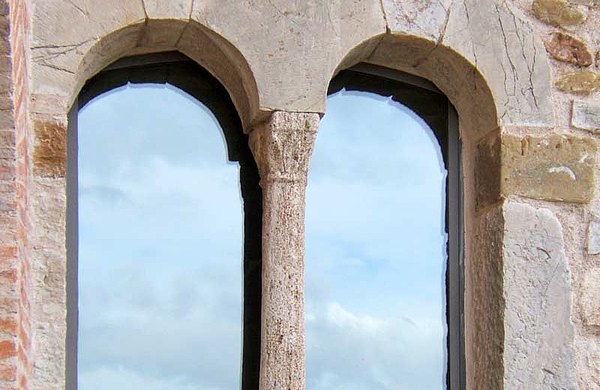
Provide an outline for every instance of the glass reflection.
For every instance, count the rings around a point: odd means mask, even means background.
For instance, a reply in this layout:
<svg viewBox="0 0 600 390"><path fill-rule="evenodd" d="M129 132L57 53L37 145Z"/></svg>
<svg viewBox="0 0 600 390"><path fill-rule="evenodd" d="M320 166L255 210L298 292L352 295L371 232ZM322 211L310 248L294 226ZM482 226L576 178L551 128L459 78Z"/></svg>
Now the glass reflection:
<svg viewBox="0 0 600 390"><path fill-rule="evenodd" d="M240 200L238 164L227 164L225 146L219 126L210 112L193 98L170 86L142 85L122 88L100 96L79 112L79 311L79 390L113 389L186 390L206 389L227 390L239 388L241 346L242 280L242 204Z"/></svg>
<svg viewBox="0 0 600 390"><path fill-rule="evenodd" d="M327 112L321 123L309 175L306 216L306 296L307 388L312 390L445 389L446 371L445 269L447 260L445 222L445 171L439 145L428 126L417 116L399 103L375 94L342 91L328 98Z"/></svg>

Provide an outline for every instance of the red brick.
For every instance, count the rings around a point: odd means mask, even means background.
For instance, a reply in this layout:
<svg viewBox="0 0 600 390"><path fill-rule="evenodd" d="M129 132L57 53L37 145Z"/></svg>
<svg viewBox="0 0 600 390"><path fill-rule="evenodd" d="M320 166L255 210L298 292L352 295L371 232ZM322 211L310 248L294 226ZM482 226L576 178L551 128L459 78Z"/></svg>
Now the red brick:
<svg viewBox="0 0 600 390"><path fill-rule="evenodd" d="M15 335L17 333L17 329L18 327L16 322L14 318L1 318L0 321L0 332L11 334Z"/></svg>
<svg viewBox="0 0 600 390"><path fill-rule="evenodd" d="M16 346L14 341L0 341L0 359L4 359L12 357L15 357L17 354Z"/></svg>

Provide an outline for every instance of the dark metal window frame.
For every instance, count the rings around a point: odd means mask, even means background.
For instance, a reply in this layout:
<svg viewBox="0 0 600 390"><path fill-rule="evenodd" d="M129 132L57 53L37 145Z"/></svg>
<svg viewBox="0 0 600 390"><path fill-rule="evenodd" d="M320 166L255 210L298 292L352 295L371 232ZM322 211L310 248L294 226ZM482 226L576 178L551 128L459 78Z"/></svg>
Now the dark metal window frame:
<svg viewBox="0 0 600 390"><path fill-rule="evenodd" d="M445 219L448 236L447 250L448 258L446 269L446 314L448 331L447 340L447 389L452 390L462 390L466 388L464 329L464 244L463 193L461 155L461 143L459 135L457 112L444 94L431 82L422 78L391 69L363 63L341 72L332 80L328 93L330 95L343 89L375 93L383 96L387 96L411 109L425 121L433 131L441 147L444 163L448 172L446 183L446 212Z"/></svg>
<svg viewBox="0 0 600 390"><path fill-rule="evenodd" d="M240 166L240 186L243 203L244 218L243 269L243 328L241 390L258 390L260 362L262 277L262 191L259 185L259 175L257 167L248 145L248 136L244 134L239 116L228 93L219 81L195 62L179 52L169 52L123 58L110 65L86 83L70 111L67 142L67 221L66 225L67 265L67 314L66 361L66 390L77 390L78 295L78 191L77 168L78 164L77 115L80 109L100 95L128 84L170 84L188 93L208 108L220 124L227 148L228 160L238 162Z"/></svg>

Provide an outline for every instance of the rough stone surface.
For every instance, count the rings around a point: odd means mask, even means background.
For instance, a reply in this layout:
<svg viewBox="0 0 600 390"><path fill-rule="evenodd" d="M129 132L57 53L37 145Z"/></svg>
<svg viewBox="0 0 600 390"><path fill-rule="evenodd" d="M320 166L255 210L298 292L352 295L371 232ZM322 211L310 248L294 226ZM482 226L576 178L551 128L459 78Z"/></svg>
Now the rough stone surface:
<svg viewBox="0 0 600 390"><path fill-rule="evenodd" d="M600 327L600 268L596 267L591 269L586 270L582 285L581 300L583 320L586 325L589 326Z"/></svg>
<svg viewBox="0 0 600 390"><path fill-rule="evenodd" d="M504 360L503 360L505 300L503 293L504 284L502 246L504 231L504 221L502 209L502 205L498 205L484 212L474 222L474 234L470 237L475 240L472 255L467 259L466 274L466 322L472 325L466 329L467 380L470 384L468 389L503 389Z"/></svg>
<svg viewBox="0 0 600 390"><path fill-rule="evenodd" d="M34 152L33 159L34 169L36 174L43 177L64 177L66 166L66 130L65 126L57 123L39 122L35 122L35 132L37 141L37 145Z"/></svg>
<svg viewBox="0 0 600 390"><path fill-rule="evenodd" d="M320 118L318 114L275 112L268 122L259 126L250 133L250 145L260 171L263 194L263 266L262 317L260 389L275 389L304 390L305 373L304 362L304 221L305 193L307 173Z"/></svg>
<svg viewBox="0 0 600 390"><path fill-rule="evenodd" d="M579 39L571 35L560 32L555 32L544 42L546 49L551 55L555 59L582 67L586 67L592 65L593 61L593 57L586 44Z"/></svg>
<svg viewBox="0 0 600 390"><path fill-rule="evenodd" d="M523 124L540 126L551 125L553 116L548 59L543 48L543 44L530 25L519 18L504 3L490 0L466 0L454 2L450 12L441 45L458 49L476 68L485 78L493 94L500 125ZM464 89L472 83L460 80L453 88ZM456 65L446 64L438 70L443 72ZM463 76L456 75L454 79L459 80ZM473 93L470 94L466 99L473 99ZM486 133L494 129L487 127ZM427 61L423 63L429 65Z"/></svg>
<svg viewBox="0 0 600 390"><path fill-rule="evenodd" d="M556 84L557 87L560 91L569 93L587 95L595 92L600 89L600 74L589 70L585 70L567 74L559 78Z"/></svg>
<svg viewBox="0 0 600 390"><path fill-rule="evenodd" d="M452 0L444 0L438 1L430 0L415 2L411 2L400 0L383 0L383 6L389 28L393 31L411 32L415 34L437 40L442 37L452 3Z"/></svg>
<svg viewBox="0 0 600 390"><path fill-rule="evenodd" d="M600 254L600 218L593 218L589 225L588 230L587 245L587 249L589 254L594 255Z"/></svg>
<svg viewBox="0 0 600 390"><path fill-rule="evenodd" d="M475 166L476 206L479 209L495 203L501 200L503 195L502 190L501 172L502 156L502 146L499 132L494 132L480 141L477 146L477 152Z"/></svg>
<svg viewBox="0 0 600 390"><path fill-rule="evenodd" d="M532 11L536 17L546 23L556 26L567 27L584 23L587 18L587 14L584 9L570 3L566 0L535 0L532 4Z"/></svg>
<svg viewBox="0 0 600 390"><path fill-rule="evenodd" d="M545 138L502 135L502 194L507 195L513 194L538 199L585 203L590 201L594 195L595 183L594 171L597 146L592 139L574 137L567 135L553 135Z"/></svg>
<svg viewBox="0 0 600 390"><path fill-rule="evenodd" d="M504 320L505 328L504 349L504 389L521 389L525 383L527 389L579 389L575 373L574 328L571 319L571 278L566 256L562 228L558 220L551 211L522 204L508 203L504 205L504 241L503 245L504 273L504 296L506 304Z"/></svg>
<svg viewBox="0 0 600 390"><path fill-rule="evenodd" d="M193 0L171 0L167 1L161 0L143 0L144 9L147 16L152 19L189 19L191 11Z"/></svg>
<svg viewBox="0 0 600 390"><path fill-rule="evenodd" d="M600 102L574 100L572 108L572 118L571 122L572 126L579 129L586 130L596 133L600 133Z"/></svg>
<svg viewBox="0 0 600 390"><path fill-rule="evenodd" d="M74 76L78 69L83 55L97 43L99 39L133 24L143 23L146 17L143 6L142 1L131 1L109 0L101 2L93 0L74 0L70 1L56 0L36 1L32 24L31 49L33 84L33 93L65 96L68 101L77 82ZM122 49L122 44L118 40L109 45L114 50ZM102 54L107 56L106 62L99 64L100 69L109 64L112 60L107 52Z"/></svg>
<svg viewBox="0 0 600 390"><path fill-rule="evenodd" d="M250 65L259 87L260 106L263 111L282 110L304 112L322 112L325 104L326 86L338 65L351 50L365 41L384 33L387 29L381 1L361 0L307 1L273 0L256 2L252 1L224 0L220 1L194 1L192 18L225 38L239 49Z"/></svg>

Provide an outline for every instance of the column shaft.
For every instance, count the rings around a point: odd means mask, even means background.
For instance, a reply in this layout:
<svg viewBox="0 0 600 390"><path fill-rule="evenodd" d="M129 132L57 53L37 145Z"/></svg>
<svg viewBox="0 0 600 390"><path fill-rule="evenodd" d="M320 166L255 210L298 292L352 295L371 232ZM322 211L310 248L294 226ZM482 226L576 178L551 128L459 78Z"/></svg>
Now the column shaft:
<svg viewBox="0 0 600 390"><path fill-rule="evenodd" d="M263 191L263 260L261 358L260 390L303 390L305 381L304 346L304 226L305 194L307 171L319 121L318 114L274 112L268 122L257 127L250 135L250 145L259 166Z"/></svg>

